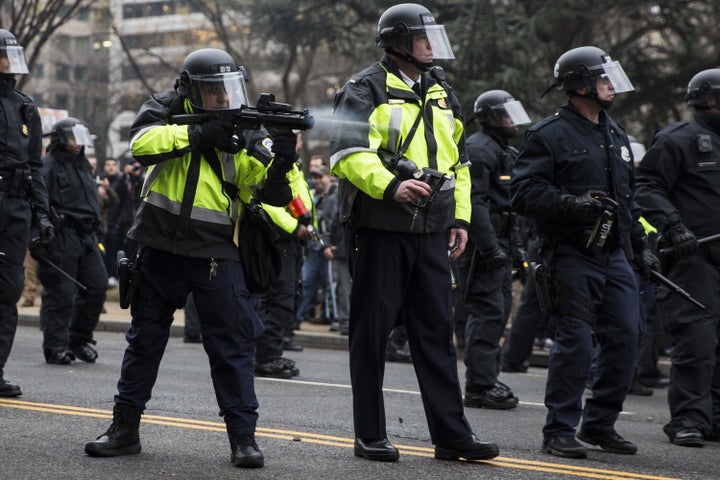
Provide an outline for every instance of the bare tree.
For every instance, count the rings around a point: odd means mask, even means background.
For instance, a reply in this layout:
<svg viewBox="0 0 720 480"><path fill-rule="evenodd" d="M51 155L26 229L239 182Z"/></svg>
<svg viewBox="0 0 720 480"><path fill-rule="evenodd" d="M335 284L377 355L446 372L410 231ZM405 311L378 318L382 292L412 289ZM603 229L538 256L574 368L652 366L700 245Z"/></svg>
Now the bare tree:
<svg viewBox="0 0 720 480"><path fill-rule="evenodd" d="M90 5L92 0L30 0L14 1L0 0L0 26L14 34L20 44L24 47L29 68L32 69L36 62L42 49L59 27L76 16L82 8ZM18 79L21 88L28 77L23 76Z"/></svg>

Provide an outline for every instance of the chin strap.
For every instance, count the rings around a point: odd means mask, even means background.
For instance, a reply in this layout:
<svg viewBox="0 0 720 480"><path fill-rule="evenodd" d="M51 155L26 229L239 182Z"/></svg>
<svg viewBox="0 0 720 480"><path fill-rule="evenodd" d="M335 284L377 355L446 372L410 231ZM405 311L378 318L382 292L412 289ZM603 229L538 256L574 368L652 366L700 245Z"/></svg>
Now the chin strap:
<svg viewBox="0 0 720 480"><path fill-rule="evenodd" d="M604 110L609 110L613 104L613 100L601 100L598 98L597 91L595 87L594 83L591 78L583 77L583 81L590 91L589 93L585 94L579 94L574 90L568 93L572 96L583 98L591 100L595 100L598 105Z"/></svg>
<svg viewBox="0 0 720 480"><path fill-rule="evenodd" d="M415 66L423 72L427 72L433 66L433 62L425 63L419 62L416 58L411 55L407 53L402 53L394 51L390 49L386 49L386 53L387 53Z"/></svg>

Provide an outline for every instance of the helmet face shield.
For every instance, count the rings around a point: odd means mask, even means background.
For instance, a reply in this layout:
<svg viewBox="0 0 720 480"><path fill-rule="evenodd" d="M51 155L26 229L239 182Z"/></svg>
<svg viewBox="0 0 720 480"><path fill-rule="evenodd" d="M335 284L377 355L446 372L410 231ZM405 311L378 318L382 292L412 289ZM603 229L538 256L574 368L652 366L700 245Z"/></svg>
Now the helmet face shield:
<svg viewBox="0 0 720 480"><path fill-rule="evenodd" d="M28 74L29 72L24 53L23 47L16 45L12 46L9 45L5 46L0 46L0 73L11 74Z"/></svg>
<svg viewBox="0 0 720 480"><path fill-rule="evenodd" d="M500 111L505 114L506 114L513 126L525 125L531 123L531 120L520 101L516 100L512 100L491 109L494 111Z"/></svg>
<svg viewBox="0 0 720 480"><path fill-rule="evenodd" d="M633 91L634 87L631 83L624 70L618 61L610 61L594 67L591 67L590 70L597 79L601 81L609 81L614 88L614 93L620 93Z"/></svg>
<svg viewBox="0 0 720 480"><path fill-rule="evenodd" d="M215 110L238 109L244 105L249 105L248 98L244 74L240 71L226 73L203 75L190 75L190 90L188 98L194 107L203 110Z"/></svg>
<svg viewBox="0 0 720 480"><path fill-rule="evenodd" d="M81 145L87 147L92 147L93 145L92 137L88 129L85 125L77 124L65 130L66 138L74 138L76 145Z"/></svg>
<svg viewBox="0 0 720 480"><path fill-rule="evenodd" d="M412 43L415 38L421 36L426 37L433 54L433 59L441 60L444 59L455 59L444 25L427 25L419 28L409 28L411 48L409 48L409 53L414 55L412 48Z"/></svg>

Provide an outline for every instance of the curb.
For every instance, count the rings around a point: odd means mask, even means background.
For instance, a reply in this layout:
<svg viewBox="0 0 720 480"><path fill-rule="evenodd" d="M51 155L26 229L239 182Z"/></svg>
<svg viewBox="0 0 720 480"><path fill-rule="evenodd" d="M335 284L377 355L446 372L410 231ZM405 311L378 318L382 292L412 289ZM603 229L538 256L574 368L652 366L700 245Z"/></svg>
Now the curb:
<svg viewBox="0 0 720 480"><path fill-rule="evenodd" d="M295 331L295 341L303 347L340 350L347 350L348 346L348 337L335 334ZM130 325L128 321L121 321L109 319L100 319L95 331L125 333L128 329ZM18 325L35 327L40 328L39 315L18 313ZM183 325L170 325L170 337L183 337Z"/></svg>
<svg viewBox="0 0 720 480"><path fill-rule="evenodd" d="M295 333L295 341L304 347L313 348L339 350L348 350L348 337L335 334L297 331ZM97 331L125 333L130 325L127 321L120 321L109 319L101 319L98 324L95 330ZM531 357L529 360L531 367L547 368L548 362L548 353L544 350L533 350ZM40 327L39 315L29 314L18 314L18 325ZM668 378L670 375L670 361L662 358L659 362L658 367L662 374ZM183 325L170 325L170 337L183 337Z"/></svg>

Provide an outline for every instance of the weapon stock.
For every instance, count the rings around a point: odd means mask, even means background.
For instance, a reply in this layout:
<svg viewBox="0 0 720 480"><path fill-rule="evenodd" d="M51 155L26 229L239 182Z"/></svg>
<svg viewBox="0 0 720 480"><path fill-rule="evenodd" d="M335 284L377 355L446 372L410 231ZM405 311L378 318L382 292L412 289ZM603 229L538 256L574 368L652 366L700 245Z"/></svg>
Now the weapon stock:
<svg viewBox="0 0 720 480"><path fill-rule="evenodd" d="M703 310L706 308L705 306L693 297L686 291L666 277L654 270L652 270L652 275L655 280L659 283L665 286L677 294L681 296L699 308Z"/></svg>

